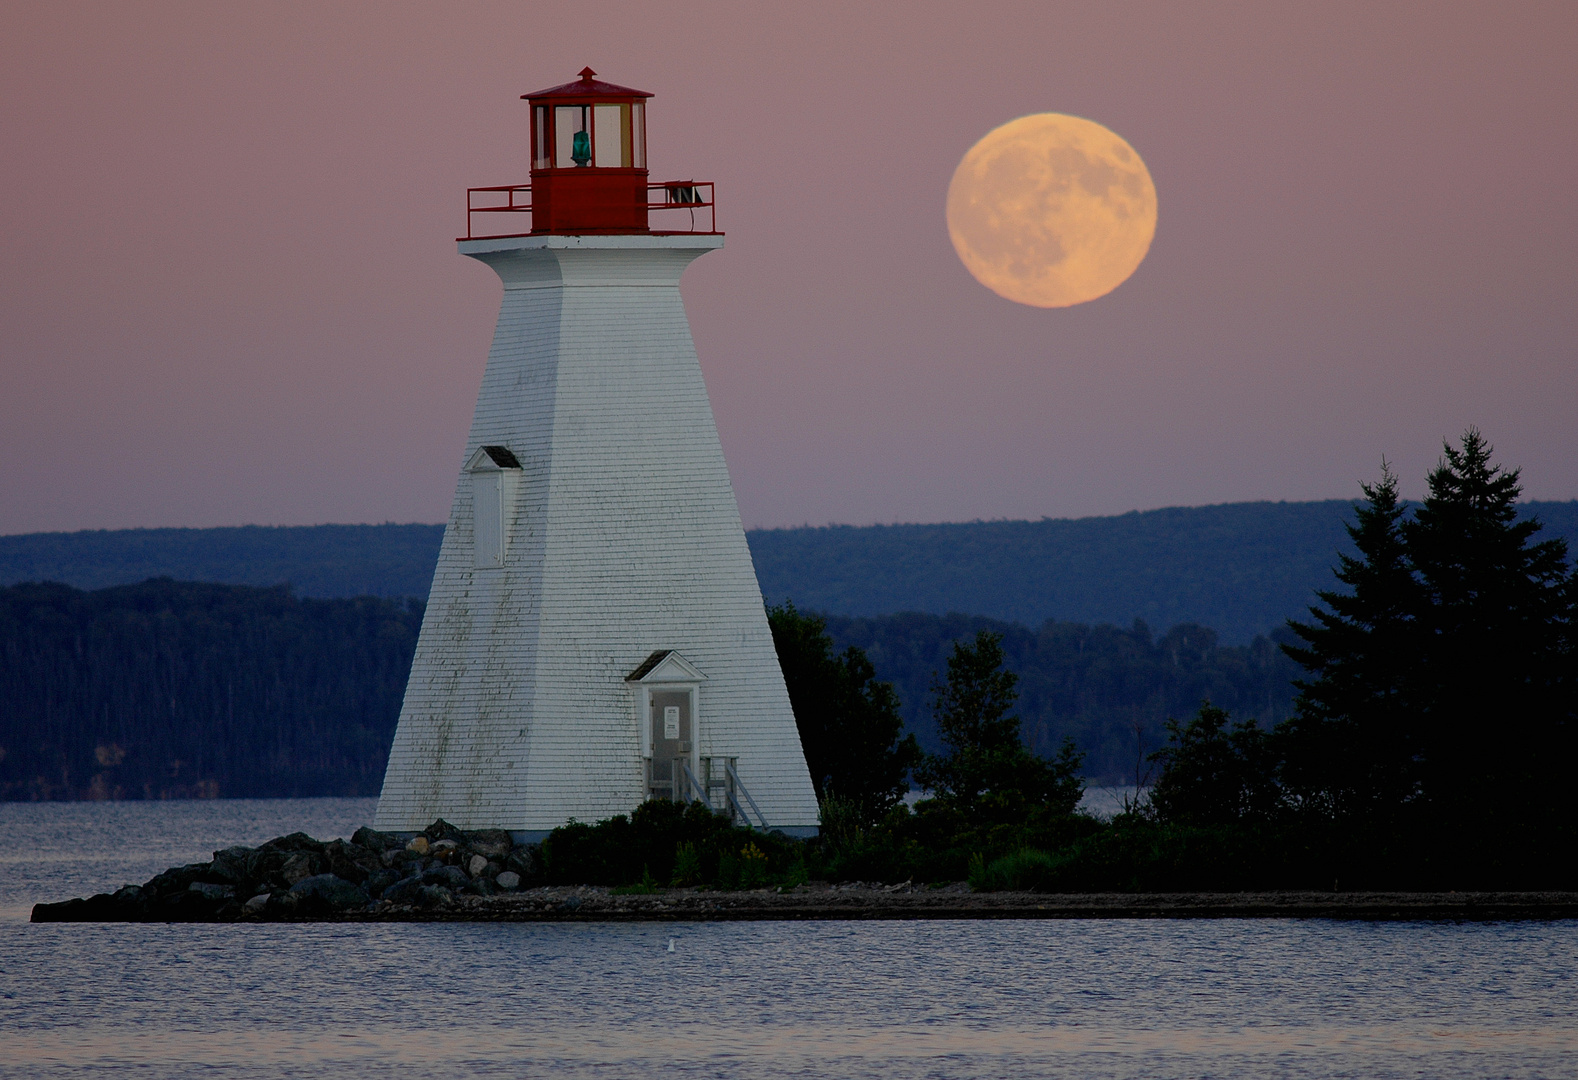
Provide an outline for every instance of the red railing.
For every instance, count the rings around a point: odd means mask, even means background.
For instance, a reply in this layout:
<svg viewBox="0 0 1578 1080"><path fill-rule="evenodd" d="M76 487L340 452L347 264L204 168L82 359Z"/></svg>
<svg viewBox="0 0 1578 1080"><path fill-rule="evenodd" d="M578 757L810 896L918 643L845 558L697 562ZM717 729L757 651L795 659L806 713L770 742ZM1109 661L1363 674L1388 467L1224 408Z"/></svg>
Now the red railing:
<svg viewBox="0 0 1578 1080"><path fill-rule="evenodd" d="M682 234L716 234L715 195L713 182L684 180L647 184L650 232L659 235ZM467 189L467 239L491 239L524 236L531 233L529 218L525 230L500 233L478 233L474 224L474 214L531 214L531 186L527 184ZM652 212L665 212L662 222L650 220ZM492 205L477 205L479 197L490 200ZM697 211L705 211L705 221L697 221ZM658 224L684 226L688 227L658 228ZM688 221L682 217L680 213L688 213Z"/></svg>

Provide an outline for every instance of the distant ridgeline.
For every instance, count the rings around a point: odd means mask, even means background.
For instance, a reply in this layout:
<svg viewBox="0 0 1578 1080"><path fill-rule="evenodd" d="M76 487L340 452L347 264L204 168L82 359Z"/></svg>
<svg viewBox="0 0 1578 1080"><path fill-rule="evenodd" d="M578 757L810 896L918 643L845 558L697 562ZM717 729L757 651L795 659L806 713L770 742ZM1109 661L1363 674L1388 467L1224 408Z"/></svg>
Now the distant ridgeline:
<svg viewBox="0 0 1578 1080"><path fill-rule="evenodd" d="M290 583L294 594L315 597L381 596L427 598L445 526L420 524L261 526L195 529L177 528L106 530L0 536L0 586L32 581L56 581L86 590L132 584L158 577L229 584L267 586Z"/></svg>
<svg viewBox="0 0 1578 1080"><path fill-rule="evenodd" d="M86 593L59 584L0 588L0 800L376 795L379 791L421 620L421 602L378 599L297 599L283 589L156 581Z"/></svg>
<svg viewBox="0 0 1578 1080"><path fill-rule="evenodd" d="M1336 550L1348 548L1342 524L1351 515L1349 502L1244 503L1138 512L1110 517L933 525L853 526L759 530L748 534L760 583L768 601L792 600L801 610L866 617L914 610L938 615L959 612L1034 626L1048 619L1129 627L1137 617L1158 630L1187 622L1213 628L1224 643L1244 645L1306 611L1315 589L1331 587ZM52 579L86 589L133 583L152 577L251 585L291 584L296 595L323 597L367 595L426 598L442 535L439 524L125 530L0 536L0 585ZM1545 536L1564 536L1578 550L1578 501L1523 503L1546 525Z"/></svg>

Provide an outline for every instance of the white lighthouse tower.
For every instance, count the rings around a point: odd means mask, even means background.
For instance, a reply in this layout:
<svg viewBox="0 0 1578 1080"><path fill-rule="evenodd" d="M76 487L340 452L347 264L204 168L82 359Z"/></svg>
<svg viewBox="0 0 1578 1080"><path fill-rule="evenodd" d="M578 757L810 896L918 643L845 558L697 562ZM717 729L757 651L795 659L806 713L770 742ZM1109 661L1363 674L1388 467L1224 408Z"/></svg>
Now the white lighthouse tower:
<svg viewBox="0 0 1578 1080"><path fill-rule="evenodd" d="M680 276L692 260L721 246L709 183L648 183L644 112L649 94L596 80L588 68L578 81L531 94L531 184L470 191L463 254L492 266L504 285L502 304L375 819L380 830L417 830L440 817L464 828L500 827L533 838L574 818L588 822L631 811L645 799L699 800L745 823L800 835L815 833L818 810L679 291ZM528 234L472 237L468 221L478 213L532 221Z"/></svg>

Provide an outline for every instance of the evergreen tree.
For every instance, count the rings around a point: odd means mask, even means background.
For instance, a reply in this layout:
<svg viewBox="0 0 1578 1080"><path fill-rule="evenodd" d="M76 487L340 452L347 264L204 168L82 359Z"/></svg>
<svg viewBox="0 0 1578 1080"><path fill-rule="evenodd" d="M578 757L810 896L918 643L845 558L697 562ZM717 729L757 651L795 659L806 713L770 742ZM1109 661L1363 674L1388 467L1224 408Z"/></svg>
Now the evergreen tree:
<svg viewBox="0 0 1578 1080"><path fill-rule="evenodd" d="M1084 758L1066 738L1056 758L1050 761L1032 753L1023 742L1019 718L1011 713L1017 698L1017 675L1003 668L1002 635L980 630L972 641L956 641L947 662L946 681L934 678L932 710L940 735L950 752L945 755L928 755L916 773L917 780L937 797L971 812L990 799L994 807L1010 811L1029 805L1072 814L1084 792L1080 771Z"/></svg>
<svg viewBox="0 0 1578 1080"><path fill-rule="evenodd" d="M1408 555L1423 587L1418 707L1426 791L1435 807L1454 819L1483 814L1550 790L1553 769L1567 769L1573 705L1563 676L1570 670L1569 631L1573 596L1564 540L1535 541L1541 526L1535 519L1517 520L1516 501L1521 489L1518 470L1504 470L1491 463L1492 448L1477 429L1469 428L1457 449L1446 443L1442 460L1428 476L1428 496L1412 520L1400 526Z"/></svg>
<svg viewBox="0 0 1578 1080"><path fill-rule="evenodd" d="M1406 510L1400 499L1397 477L1383 460L1380 482L1360 485L1366 500L1355 507L1356 522L1346 527L1359 556L1340 553L1335 576L1347 589L1316 592L1323 607L1311 607L1312 622L1288 622L1303 644L1283 644L1284 651L1314 677L1294 682L1299 691L1296 715L1278 729L1277 737L1284 759L1281 773L1291 795L1308 810L1324 815L1375 820L1390 816L1416 792L1418 740L1410 688L1418 663L1418 620L1425 597L1407 556L1401 528Z"/></svg>
<svg viewBox="0 0 1578 1080"><path fill-rule="evenodd" d="M874 668L862 650L852 646L837 654L823 618L798 612L791 602L768 608L769 624L799 730L802 745L819 801L835 796L854 804L865 821L875 820L897 803L908 789L908 773L922 758L914 736L904 734L899 700L890 683L877 681Z"/></svg>

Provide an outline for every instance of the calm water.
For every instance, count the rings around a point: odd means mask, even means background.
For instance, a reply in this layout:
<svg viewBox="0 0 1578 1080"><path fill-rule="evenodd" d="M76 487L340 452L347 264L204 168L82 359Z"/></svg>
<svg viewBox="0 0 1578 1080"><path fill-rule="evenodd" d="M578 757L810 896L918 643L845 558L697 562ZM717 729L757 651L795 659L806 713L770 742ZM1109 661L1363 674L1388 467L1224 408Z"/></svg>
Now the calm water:
<svg viewBox="0 0 1578 1080"><path fill-rule="evenodd" d="M133 1077L626 1077L640 1075L747 1077L1578 1076L1577 924L1377 925L1305 921L631 925L143 926L34 926L21 921L30 902L118 886L233 842L252 843L289 830L343 836L371 815L370 800L0 806L0 1077L123 1075Z"/></svg>

